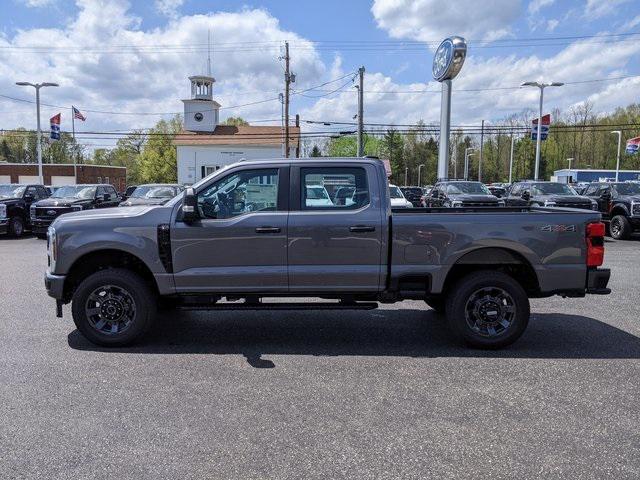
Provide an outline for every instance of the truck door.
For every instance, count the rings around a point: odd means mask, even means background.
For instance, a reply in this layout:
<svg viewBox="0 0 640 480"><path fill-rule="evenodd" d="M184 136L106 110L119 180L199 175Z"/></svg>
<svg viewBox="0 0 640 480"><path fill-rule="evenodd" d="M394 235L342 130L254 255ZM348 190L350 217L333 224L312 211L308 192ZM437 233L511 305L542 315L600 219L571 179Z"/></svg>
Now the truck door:
<svg viewBox="0 0 640 480"><path fill-rule="evenodd" d="M219 176L197 189L199 218L189 223L177 220L170 233L175 285L178 292L239 293L244 292L258 293L283 292L288 291L287 266L288 167L272 168L238 167L234 168L223 176Z"/></svg>
<svg viewBox="0 0 640 480"><path fill-rule="evenodd" d="M288 254L289 285L292 292L344 292L377 291L379 286L382 240L382 216L386 209L383 205L377 181L376 171L373 165L361 165L350 167L316 166L312 164L308 167L292 166L290 213L289 217ZM345 186L353 190L353 196L343 202L336 193Z"/></svg>

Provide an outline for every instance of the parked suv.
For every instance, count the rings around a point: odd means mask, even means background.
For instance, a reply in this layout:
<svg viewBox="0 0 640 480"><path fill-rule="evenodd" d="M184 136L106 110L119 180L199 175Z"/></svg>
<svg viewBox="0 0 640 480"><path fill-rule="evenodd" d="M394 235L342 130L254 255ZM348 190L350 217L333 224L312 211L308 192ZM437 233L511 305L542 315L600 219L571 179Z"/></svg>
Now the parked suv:
<svg viewBox="0 0 640 480"><path fill-rule="evenodd" d="M465 181L458 180L454 181L443 181L436 184L426 198L426 207L445 207L449 208L464 207L489 207L504 206L504 201L491 194L489 190L483 183L475 181Z"/></svg>
<svg viewBox="0 0 640 480"><path fill-rule="evenodd" d="M580 196L572 188L565 184L547 181L524 181L514 183L505 199L507 206L537 206L552 207L575 208L593 210L598 210L596 202L584 196Z"/></svg>
<svg viewBox="0 0 640 480"><path fill-rule="evenodd" d="M174 184L148 184L139 186L128 196L129 197L118 205L122 206L145 205L162 205L180 193L185 189L182 185Z"/></svg>
<svg viewBox="0 0 640 480"><path fill-rule="evenodd" d="M0 234L9 234L16 237L22 236L25 230L31 229L31 225L29 215L29 210L32 204L37 201L48 197L49 193L43 185L21 184L0 184Z"/></svg>
<svg viewBox="0 0 640 480"><path fill-rule="evenodd" d="M49 225L60 215L66 213L97 208L117 207L121 200L112 184L80 184L60 187L49 197L32 204L30 210L30 216L33 232L39 238L45 239Z"/></svg>
<svg viewBox="0 0 640 480"><path fill-rule="evenodd" d="M405 198L415 207L421 207L421 198L424 194L424 190L420 187L414 186L405 186L400 188Z"/></svg>
<svg viewBox="0 0 640 480"><path fill-rule="evenodd" d="M585 195L597 203L599 212L600 210L604 222L609 224L609 231L612 238L617 239L627 239L635 231L640 231L640 184L629 182L618 182L606 183L599 182L592 183L585 189Z"/></svg>

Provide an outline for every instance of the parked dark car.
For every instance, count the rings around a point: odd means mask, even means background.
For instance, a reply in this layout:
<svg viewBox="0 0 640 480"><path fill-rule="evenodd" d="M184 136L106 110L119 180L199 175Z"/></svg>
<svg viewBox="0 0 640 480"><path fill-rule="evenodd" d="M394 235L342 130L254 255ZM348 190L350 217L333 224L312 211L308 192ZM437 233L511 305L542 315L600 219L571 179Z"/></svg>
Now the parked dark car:
<svg viewBox="0 0 640 480"><path fill-rule="evenodd" d="M597 203L599 212L600 210L604 222L609 225L609 232L612 238L617 239L627 239L635 231L640 231L640 184L629 182L615 182L609 183L597 182L589 185L585 191L585 195Z"/></svg>
<svg viewBox="0 0 640 480"><path fill-rule="evenodd" d="M495 185L491 184L493 185L488 185L487 187L491 193L492 194L498 198L503 198L507 193L507 189L501 185Z"/></svg>
<svg viewBox="0 0 640 480"><path fill-rule="evenodd" d="M507 206L537 206L552 207L575 208L593 210L597 210L597 204L587 197L578 195L573 189L566 184L547 181L525 181L514 183L510 190L508 195L505 200Z"/></svg>
<svg viewBox="0 0 640 480"><path fill-rule="evenodd" d="M427 197L426 207L446 207L450 208L463 207L491 207L504 206L504 202L493 195L483 183L475 181L464 181L462 180L437 182Z"/></svg>
<svg viewBox="0 0 640 480"><path fill-rule="evenodd" d="M29 211L32 204L38 200L47 198L49 194L44 185L32 184L0 184L0 234L9 234L16 237L22 236L25 231L32 228L29 215Z"/></svg>
<svg viewBox="0 0 640 480"><path fill-rule="evenodd" d="M424 190L420 187L414 186L403 186L405 187L400 187L400 189L408 201L411 202L414 207L421 207L421 198L424 194Z"/></svg>
<svg viewBox="0 0 640 480"><path fill-rule="evenodd" d="M80 184L60 187L50 197L31 204L30 215L33 233L39 238L46 238L47 230L50 224L60 215L66 213L97 208L117 207L121 200L112 184Z"/></svg>
<svg viewBox="0 0 640 480"><path fill-rule="evenodd" d="M128 198L121 202L119 206L148 205L162 205L180 193L185 189L182 185L174 184L146 184L138 186L128 197Z"/></svg>

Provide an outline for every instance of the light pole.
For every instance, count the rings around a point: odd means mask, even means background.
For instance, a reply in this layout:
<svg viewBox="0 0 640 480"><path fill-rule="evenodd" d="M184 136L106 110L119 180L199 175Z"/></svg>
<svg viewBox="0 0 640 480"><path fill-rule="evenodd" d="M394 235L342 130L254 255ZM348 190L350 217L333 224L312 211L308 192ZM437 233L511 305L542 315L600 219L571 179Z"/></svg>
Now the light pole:
<svg viewBox="0 0 640 480"><path fill-rule="evenodd" d="M512 132L511 139L510 159L509 170L509 184L513 183L512 182L513 163L514 153L514 142L515 138Z"/></svg>
<svg viewBox="0 0 640 480"><path fill-rule="evenodd" d="M40 88L45 87L55 87L60 86L56 83L46 82L35 84L28 82L16 82L16 85L21 86L30 86L35 88L36 94L36 102L37 124L37 153L38 167L39 183L44 184L42 161L41 138L40 106Z"/></svg>
<svg viewBox="0 0 640 480"><path fill-rule="evenodd" d="M538 181L539 175L539 169L541 149L541 132L543 109L543 99L544 89L551 86L558 87L565 84L561 82L552 82L548 83L536 82L523 82L520 87L529 86L536 87L540 89L539 106L539 114L537 127L536 150L535 168L534 175L534 180Z"/></svg>
<svg viewBox="0 0 640 480"><path fill-rule="evenodd" d="M617 134L618 136L617 160L616 167L616 172L615 181L618 182L619 180L620 158L621 144L621 140L622 132L619 130L615 131L611 131L611 134Z"/></svg>
<svg viewBox="0 0 640 480"><path fill-rule="evenodd" d="M575 159L572 157L570 158L565 159L568 161L568 168L570 171L571 167L572 161Z"/></svg>
<svg viewBox="0 0 640 480"><path fill-rule="evenodd" d="M465 148L465 153L464 160L465 158L464 165L464 180L468 180L469 166L469 158L472 154L472 153L475 149L470 147L469 148Z"/></svg>
<svg viewBox="0 0 640 480"><path fill-rule="evenodd" d="M421 170L423 166L424 168L424 164L420 164L418 167L418 182L417 186L420 187L421 185Z"/></svg>

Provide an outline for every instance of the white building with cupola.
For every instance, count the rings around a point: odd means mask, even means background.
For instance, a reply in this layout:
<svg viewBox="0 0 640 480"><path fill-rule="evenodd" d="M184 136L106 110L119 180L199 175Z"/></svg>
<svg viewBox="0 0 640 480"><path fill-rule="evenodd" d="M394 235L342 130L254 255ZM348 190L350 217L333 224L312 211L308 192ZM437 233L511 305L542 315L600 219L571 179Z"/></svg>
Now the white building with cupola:
<svg viewBox="0 0 640 480"><path fill-rule="evenodd" d="M190 98L182 100L184 107L184 118L183 131L175 137L173 142L177 149L177 168L178 182L184 184L192 184L226 165L245 159L280 158L284 157L284 130L282 126L258 126L250 125L242 126L220 125L220 111L222 107L213 97L213 87L215 80L212 76L199 75L189 77L190 85ZM290 157L295 157L299 151L300 127L290 126Z"/></svg>

